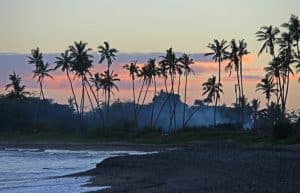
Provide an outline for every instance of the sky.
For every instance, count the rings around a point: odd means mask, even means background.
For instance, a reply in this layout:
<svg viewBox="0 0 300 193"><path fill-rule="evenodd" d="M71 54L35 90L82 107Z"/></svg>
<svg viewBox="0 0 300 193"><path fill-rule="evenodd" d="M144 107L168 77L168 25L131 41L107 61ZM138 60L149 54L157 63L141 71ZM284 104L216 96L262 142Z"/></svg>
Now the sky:
<svg viewBox="0 0 300 193"><path fill-rule="evenodd" d="M264 76L263 68L268 62L269 56L257 57L257 53L262 43L256 41L255 32L262 26L271 24L277 26L287 21L291 14L300 15L300 0L284 0L212 0L208 1L200 0L86 0L0 0L0 85L3 93L3 87L7 82L7 75L13 71L20 73L29 90L37 90L37 85L31 78L32 67L26 63L26 55L30 54L31 49L38 47L47 55L51 53L48 58L50 62L56 54L63 51L75 41L83 40L94 50L106 40L114 47L120 50L119 57L123 58L115 63L113 67L124 80L120 85L120 92L114 98L129 99L129 79L120 66L142 56L147 57L153 56L153 52L163 54L167 48L172 47L175 51L198 54L208 52L207 44L214 39L225 39L229 41L233 38L238 39L244 39L248 44L248 49L251 53L245 67L245 81L247 98L251 99L255 97L261 99L264 104L263 96L255 91L255 85ZM196 76L192 76L189 88L190 104L196 98L201 98L201 83L212 74L217 74L217 65L205 58L199 57L196 66L197 70ZM68 87L63 75L58 73L61 77L46 81L46 94L62 103L66 103L69 93L63 92ZM233 87L235 78L228 78L228 73L222 72L225 93L222 99L223 103L232 104L234 96ZM300 84L296 82L297 77L293 77L288 105L290 109L300 108L299 93ZM96 65L96 70L102 70L100 66Z"/></svg>

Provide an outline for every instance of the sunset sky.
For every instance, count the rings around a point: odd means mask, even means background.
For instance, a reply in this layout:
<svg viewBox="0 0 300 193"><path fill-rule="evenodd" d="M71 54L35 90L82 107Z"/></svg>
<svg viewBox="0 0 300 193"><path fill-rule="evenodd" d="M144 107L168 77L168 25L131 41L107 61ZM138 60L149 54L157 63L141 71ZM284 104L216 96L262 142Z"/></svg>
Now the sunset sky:
<svg viewBox="0 0 300 193"><path fill-rule="evenodd" d="M217 64L207 58L203 57L202 53L209 51L206 45L214 39L225 39L229 41L233 38L238 39L244 39L248 44L248 49L251 53L245 61L245 88L247 97L250 101L255 97L261 99L261 104L265 103L263 96L255 91L255 86L264 75L263 68L268 63L269 57L265 56L257 57L257 53L262 43L256 41L255 32L263 25L271 25L279 26L288 20L291 14L300 15L300 0L284 0L211 0L207 1L201 0L0 0L0 93L4 92L3 88L7 81L8 74L14 71L21 75L29 90L37 92L37 85L31 78L32 65L27 64L26 57L33 48L39 47L46 56L46 60L51 63L56 55L64 50L75 41L81 41L88 42L88 46L94 50L106 40L114 47L120 50L117 61L112 68L121 76L120 91L114 98L120 98L127 101L131 97L130 82L127 72L123 70L121 66L133 60L138 59L140 63L144 63L148 57L156 57L163 54L167 48L171 47L177 52L194 54L196 64L192 67L197 71L195 75L190 77L189 92L189 103L191 104L195 98L202 98L201 84L210 76L217 73ZM55 80L47 80L45 95L65 104L70 94L64 73L54 73ZM222 71L222 76L225 94L222 98L222 103L230 104L234 102L234 89L235 77L228 78L228 74ZM300 84L296 81L299 75L295 75L291 84L291 90L288 103L289 109L300 109ZM96 64L100 56L95 55L95 71L102 71L105 67Z"/></svg>

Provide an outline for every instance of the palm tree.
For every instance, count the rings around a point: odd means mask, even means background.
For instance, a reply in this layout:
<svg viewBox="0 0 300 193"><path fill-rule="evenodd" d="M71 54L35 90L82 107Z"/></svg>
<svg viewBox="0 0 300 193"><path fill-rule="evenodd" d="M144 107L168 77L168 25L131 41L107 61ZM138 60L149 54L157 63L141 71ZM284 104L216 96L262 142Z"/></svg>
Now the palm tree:
<svg viewBox="0 0 300 193"><path fill-rule="evenodd" d="M11 98L22 99L26 98L26 94L27 95L31 93L24 91L25 89L25 85L21 85L21 77L17 74L14 71L13 73L9 75L9 80L12 82L5 86L5 88L6 92L9 88L12 88L7 95L7 96Z"/></svg>
<svg viewBox="0 0 300 193"><path fill-rule="evenodd" d="M184 95L184 102L183 113L182 128L184 128L185 124L185 120L186 106L187 90L188 74L189 76L190 72L193 72L192 68L190 66L195 63L194 62L193 59L191 59L189 55L185 54L184 53L180 59L181 64L182 62L184 73L185 78Z"/></svg>
<svg viewBox="0 0 300 193"><path fill-rule="evenodd" d="M73 96L74 103L78 114L80 113L79 110L78 102L77 101L73 86L72 81L70 77L70 70L72 63L72 58L69 50L64 51L66 52L60 54L60 57L56 57L56 62L55 60L56 65L57 66L53 69L56 70L60 67L62 72L66 72L67 78L68 78L71 89Z"/></svg>
<svg viewBox="0 0 300 193"><path fill-rule="evenodd" d="M226 45L227 41L223 40L220 42L219 40L215 39L214 38L214 42L209 44L208 43L208 48L212 50L212 52L206 53L205 56L212 56L212 59L216 62L218 62L219 68L219 72L218 83L221 84L221 64L224 59L226 59L227 53L226 49L229 47Z"/></svg>
<svg viewBox="0 0 300 193"><path fill-rule="evenodd" d="M104 41L104 45L102 45L98 47L99 51L98 52L100 53L100 57L99 64L102 64L104 61L105 59L107 62L107 69L109 75L110 73L110 68L114 60L115 60L116 54L118 51L118 50L114 48L110 48L110 46L108 42L106 41Z"/></svg>
<svg viewBox="0 0 300 193"><path fill-rule="evenodd" d="M31 56L28 57L29 60L28 61L29 64L33 64L35 65L35 69L33 71L33 79L36 78L37 78L37 82L39 83L40 87L40 98L41 96L44 101L45 99L45 94L44 96L43 86L44 80L47 76L48 77L52 79L54 78L48 73L52 70L50 68L49 70L49 65L48 63L44 63L43 58L43 56L39 49L40 48L36 48L31 50Z"/></svg>
<svg viewBox="0 0 300 193"><path fill-rule="evenodd" d="M288 32L291 36L293 40L294 42L295 40L297 51L297 56L300 57L299 43L300 35L300 21L297 16L293 15L292 14L288 22L289 23L285 23L281 25L283 27L288 29Z"/></svg>
<svg viewBox="0 0 300 193"><path fill-rule="evenodd" d="M276 57L272 59L272 60L267 67L264 68L264 69L269 77L271 77L274 81L274 79L276 80L275 85L276 83L276 88L277 92L275 93L276 95L276 104L278 105L282 96L281 83L281 78L280 74L281 68L281 59L277 57Z"/></svg>
<svg viewBox="0 0 300 193"><path fill-rule="evenodd" d="M241 93L240 75L240 69L239 52L239 48L237 44L235 39L232 39L230 43L230 52L227 53L226 59L230 60L229 61L228 65L225 67L225 71L228 72L229 70L229 76L231 76L233 70L237 71L236 72L237 83L235 86L235 90L237 94L236 95L236 102L239 102L242 96L241 97L242 91ZM238 104L240 103L236 103Z"/></svg>
<svg viewBox="0 0 300 193"><path fill-rule="evenodd" d="M161 65L162 76L167 77L166 75L167 73L170 77L171 86L169 95L173 97L172 99L173 103L173 111L171 108L171 102L168 98L167 100L169 100L170 115L169 132L172 128L173 122L174 120L174 128L176 128L176 116L174 116L174 115L176 111L176 105L174 88L175 80L177 74L181 74L182 72L182 65L180 62L179 58L177 58L175 53L173 52L172 48L168 48L170 49L166 50L166 54L165 56L161 56L162 60L158 63ZM166 80L165 83L166 85Z"/></svg>
<svg viewBox="0 0 300 193"><path fill-rule="evenodd" d="M275 57L275 42L277 38L276 37L280 32L279 28L275 27L274 28L271 24L270 26L265 26L261 27L259 31L256 32L257 41L264 41L263 44L263 45L259 51L258 54L259 56L265 49L266 53L270 52L270 55L274 57Z"/></svg>
<svg viewBox="0 0 300 193"><path fill-rule="evenodd" d="M216 126L216 111L217 103L220 98L220 93L223 93L222 86L222 84L216 82L216 77L214 75L210 78L208 78L207 82L206 82L202 84L203 90L203 96L206 95L206 100L211 101L215 100L214 111L214 126Z"/></svg>
<svg viewBox="0 0 300 193"><path fill-rule="evenodd" d="M155 99L157 91L156 78L156 76L160 76L160 70L157 66L156 64L156 60L152 58L151 57L148 61L148 71L149 71L148 75L148 79L151 85L152 81L154 83L154 87L153 98L154 100ZM153 119L154 115L155 101L153 100L152 102L151 119L150 124L150 128L153 129Z"/></svg>
<svg viewBox="0 0 300 193"><path fill-rule="evenodd" d="M241 100L244 101L245 99L243 83L243 57L251 52L248 52L247 47L247 43L243 40L245 39L243 39L239 41L239 45L238 50L239 61L240 65L239 64L240 74L240 78L241 92L241 96L242 96ZM242 103L242 123L244 123L244 106L245 108L244 104L246 103Z"/></svg>
<svg viewBox="0 0 300 193"><path fill-rule="evenodd" d="M81 79L82 92L81 94L80 111L81 118L83 117L85 98L85 92L89 92L86 89L86 83L88 83L86 76L88 73L90 76L90 69L93 65L92 64L92 59L91 61L92 56L87 53L92 50L89 48L85 48L87 47L87 43L83 43L82 41L73 43L75 44L69 47L70 51L70 56L72 60L71 71L75 72L75 77L77 77Z"/></svg>
<svg viewBox="0 0 300 193"><path fill-rule="evenodd" d="M109 117L110 110L109 112L110 106L110 98L111 94L114 94L113 89L115 89L118 91L119 91L118 87L115 82L121 80L117 77L119 76L113 72L115 71L113 71L109 73L108 70L106 71L103 72L105 73L101 73L100 76L101 84L105 93L106 108L107 112L106 110L108 125L109 127L110 125L110 115Z"/></svg>
<svg viewBox="0 0 300 193"><path fill-rule="evenodd" d="M265 96L265 97L267 100L267 105L269 108L270 101L272 94L272 93L276 93L277 91L275 83L274 84L273 79L270 75L266 74L265 77L266 78L261 79L261 82L256 85L256 91L262 91L262 92Z"/></svg>
<svg viewBox="0 0 300 193"><path fill-rule="evenodd" d="M134 126L137 126L137 120L136 103L135 86L135 79L137 75L138 77L139 71L139 66L137 65L137 61L133 61L129 64L127 64L122 67L129 71L129 76L131 77L132 83L133 100L134 112L134 117L135 123L136 125Z"/></svg>
<svg viewBox="0 0 300 193"><path fill-rule="evenodd" d="M94 77L91 77L90 80L95 88L96 90L96 94L97 98L96 96L98 102L100 101L99 94L99 92L102 88L100 74L99 72L98 72L94 74Z"/></svg>
<svg viewBox="0 0 300 193"><path fill-rule="evenodd" d="M291 73L293 76L293 71L291 67L292 62L293 63L297 61L294 58L294 51L292 48L294 40L293 39L292 34L288 33L282 33L280 39L278 39L278 43L280 47L278 56L280 59L281 63L280 68L282 83L282 89L281 87L282 95L282 108L283 114L285 111L285 107L286 105L289 88L290 81L290 77Z"/></svg>

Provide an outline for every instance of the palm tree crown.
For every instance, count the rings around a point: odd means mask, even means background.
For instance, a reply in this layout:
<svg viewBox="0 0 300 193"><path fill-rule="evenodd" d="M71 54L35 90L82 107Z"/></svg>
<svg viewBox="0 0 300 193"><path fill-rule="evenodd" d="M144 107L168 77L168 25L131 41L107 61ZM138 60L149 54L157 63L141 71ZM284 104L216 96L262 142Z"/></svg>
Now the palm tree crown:
<svg viewBox="0 0 300 193"><path fill-rule="evenodd" d="M103 63L104 60L107 60L108 68L108 72L109 70L111 65L116 58L115 59L116 55L116 52L117 54L118 50L114 48L110 48L110 46L108 42L106 41L103 43L105 44L98 47L99 51L98 51L100 54L100 58L99 62L100 64Z"/></svg>
<svg viewBox="0 0 300 193"><path fill-rule="evenodd" d="M274 48L276 39L277 39L276 37L280 32L279 28L275 27L274 28L271 24L270 26L265 26L261 27L259 31L257 32L256 33L257 41L264 41L262 48L259 50L258 55L259 55L265 50L267 54L269 51L272 56L275 56L275 52Z"/></svg>

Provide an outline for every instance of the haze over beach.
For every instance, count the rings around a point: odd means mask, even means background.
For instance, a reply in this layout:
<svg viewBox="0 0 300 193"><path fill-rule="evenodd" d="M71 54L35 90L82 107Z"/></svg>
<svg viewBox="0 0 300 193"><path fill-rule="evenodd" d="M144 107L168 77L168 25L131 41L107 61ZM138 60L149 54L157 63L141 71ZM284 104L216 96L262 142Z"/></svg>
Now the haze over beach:
<svg viewBox="0 0 300 193"><path fill-rule="evenodd" d="M87 192L110 193L270 193L300 193L300 10L300 0L83 0L0 0L0 193L80 193Z"/></svg>
<svg viewBox="0 0 300 193"><path fill-rule="evenodd" d="M201 83L218 70L218 65L208 57L204 57L203 53L208 52L207 44L214 39L225 39L229 41L233 38L246 40L248 44L248 50L252 53L246 57L244 70L245 92L248 99L258 98L263 102L264 96L259 92L255 92L255 86L264 76L263 68L269 63L270 57L265 55L257 56L262 43L256 41L255 32L263 25L271 25L279 26L289 18L291 14L300 13L298 0L291 0L287 3L282 1L240 1L236 0L222 1L213 0L209 1L190 0L184 1L177 0L157 1L133 0L129 2L125 1L96 1L92 0L82 1L76 0L71 3L65 0L43 1L27 0L29 1L1 0L0 15L1 34L0 39L1 44L0 51L0 93L4 93L4 86L8 83L7 76L14 71L21 75L28 90L38 92L39 86L32 78L32 65L27 64L27 58L30 54L31 49L39 47L46 56L46 61L52 63L55 57L75 41L83 41L88 43L88 47L97 52L97 48L103 41L107 41L120 51L117 55L117 60L113 65L112 69L117 72L121 80L119 87L121 91L112 97L130 101L130 78L127 72L121 67L126 63L136 59L140 63L145 63L149 57L153 56L157 58L163 55L167 48L172 47L174 51L195 54L196 64L191 65L197 74L190 76L191 81L188 87L189 96L186 101L192 105L195 99L202 99ZM55 80L45 80L45 93L60 103L66 103L71 93L63 91L68 87L67 79L63 73L55 72ZM224 71L225 65L224 61L222 73L224 92L220 102L230 105L234 102L234 91L235 77L228 78L228 73ZM289 110L296 109L300 106L300 98L299 85L296 80L300 76L296 73L291 82L287 105ZM97 71L102 71L106 65L98 64L99 56L95 54L94 63ZM79 93L80 87L75 85L75 90ZM145 100L150 101L151 96Z"/></svg>

